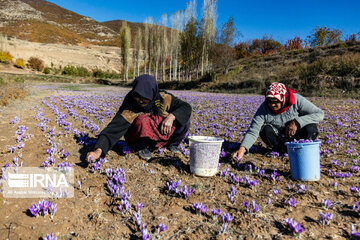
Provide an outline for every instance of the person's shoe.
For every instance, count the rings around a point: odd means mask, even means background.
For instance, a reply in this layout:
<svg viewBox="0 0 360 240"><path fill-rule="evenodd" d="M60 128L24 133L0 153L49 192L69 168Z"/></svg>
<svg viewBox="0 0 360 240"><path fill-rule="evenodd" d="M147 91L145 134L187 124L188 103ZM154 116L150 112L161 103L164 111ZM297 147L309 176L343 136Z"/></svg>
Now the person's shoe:
<svg viewBox="0 0 360 240"><path fill-rule="evenodd" d="M181 154L182 153L180 149L176 146L171 146L168 148L172 153L176 153Z"/></svg>
<svg viewBox="0 0 360 240"><path fill-rule="evenodd" d="M148 148L144 148L144 149L138 151L138 153L139 157L145 160L150 160L152 158L151 153Z"/></svg>

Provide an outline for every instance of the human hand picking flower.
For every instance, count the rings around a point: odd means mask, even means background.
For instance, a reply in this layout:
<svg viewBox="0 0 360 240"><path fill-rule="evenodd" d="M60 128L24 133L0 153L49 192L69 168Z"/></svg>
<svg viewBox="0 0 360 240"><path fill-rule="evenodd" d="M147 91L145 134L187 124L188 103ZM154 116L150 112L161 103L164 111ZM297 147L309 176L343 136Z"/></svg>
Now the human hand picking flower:
<svg viewBox="0 0 360 240"><path fill-rule="evenodd" d="M169 114L162 122L161 127L161 133L164 134L169 134L171 131L171 129L173 125L174 119L175 121L175 116L173 114Z"/></svg>
<svg viewBox="0 0 360 240"><path fill-rule="evenodd" d="M286 130L285 132L287 136L291 138L292 137L296 134L297 129L300 127L298 122L294 119L286 126Z"/></svg>
<svg viewBox="0 0 360 240"><path fill-rule="evenodd" d="M233 153L232 157L235 159L239 160L243 158L243 157L246 152L246 148L242 146L234 153Z"/></svg>
<svg viewBox="0 0 360 240"><path fill-rule="evenodd" d="M100 157L102 153L102 149L100 148L95 149L94 151L90 152L88 152L86 158L87 162L91 162L92 160L94 161L99 158L100 158Z"/></svg>

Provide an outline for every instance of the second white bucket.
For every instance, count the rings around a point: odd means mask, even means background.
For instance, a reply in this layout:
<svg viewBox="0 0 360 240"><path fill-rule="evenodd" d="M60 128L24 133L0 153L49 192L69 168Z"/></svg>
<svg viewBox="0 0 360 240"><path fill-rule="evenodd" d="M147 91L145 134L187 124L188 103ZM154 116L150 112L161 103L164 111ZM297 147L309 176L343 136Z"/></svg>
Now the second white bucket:
<svg viewBox="0 0 360 240"><path fill-rule="evenodd" d="M198 176L206 177L213 176L218 172L219 156L220 158L221 147L224 140L218 137L204 136L189 136L190 156L190 172Z"/></svg>

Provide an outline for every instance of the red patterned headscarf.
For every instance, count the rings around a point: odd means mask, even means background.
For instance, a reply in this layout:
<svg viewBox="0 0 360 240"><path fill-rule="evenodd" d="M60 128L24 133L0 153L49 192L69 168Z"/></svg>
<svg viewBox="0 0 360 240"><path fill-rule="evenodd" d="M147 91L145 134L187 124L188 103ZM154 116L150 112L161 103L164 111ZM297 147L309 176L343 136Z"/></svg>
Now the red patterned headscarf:
<svg viewBox="0 0 360 240"><path fill-rule="evenodd" d="M291 105L295 104L295 98L294 93L297 93L294 90L287 88L284 84L275 82L270 85L266 90L266 98L272 98L276 99L282 103L282 107L281 109L277 111L272 111L276 114L279 114L287 110Z"/></svg>

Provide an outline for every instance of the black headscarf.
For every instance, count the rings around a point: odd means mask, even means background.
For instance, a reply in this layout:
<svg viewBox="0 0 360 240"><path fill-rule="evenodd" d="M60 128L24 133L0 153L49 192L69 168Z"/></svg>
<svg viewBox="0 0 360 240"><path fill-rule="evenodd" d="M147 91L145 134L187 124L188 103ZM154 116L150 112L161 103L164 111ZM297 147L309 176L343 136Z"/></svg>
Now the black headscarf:
<svg viewBox="0 0 360 240"><path fill-rule="evenodd" d="M161 104L163 101L162 96L161 98L160 93L156 79L152 76L147 74L143 74L134 79L132 91L147 99L148 99L152 101L147 105L144 107L140 107L146 112L148 112L152 110L154 113L158 114L162 111L160 111Z"/></svg>

